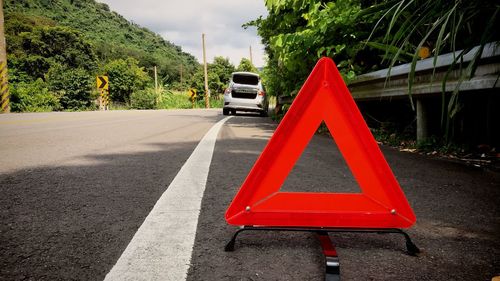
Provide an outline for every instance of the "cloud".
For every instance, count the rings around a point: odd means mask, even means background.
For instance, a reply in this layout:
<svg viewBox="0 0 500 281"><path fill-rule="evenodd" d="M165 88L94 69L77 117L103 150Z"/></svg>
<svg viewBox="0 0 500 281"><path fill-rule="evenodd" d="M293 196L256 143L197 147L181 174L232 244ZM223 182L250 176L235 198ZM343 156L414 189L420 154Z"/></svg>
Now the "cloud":
<svg viewBox="0 0 500 281"><path fill-rule="evenodd" d="M190 53L202 63L202 51L201 34L206 33L207 58L210 62L216 56L228 57L236 66L243 57L249 57L249 46L252 46L253 59L256 66L261 66L265 65L263 48L255 28L243 29L242 25L261 16L267 16L267 11L262 0L253 1L235 0L188 0L180 1L166 0L162 1L158 0L97 0L108 4L110 8L137 24L146 27L159 34L169 41L182 47L184 51Z"/></svg>

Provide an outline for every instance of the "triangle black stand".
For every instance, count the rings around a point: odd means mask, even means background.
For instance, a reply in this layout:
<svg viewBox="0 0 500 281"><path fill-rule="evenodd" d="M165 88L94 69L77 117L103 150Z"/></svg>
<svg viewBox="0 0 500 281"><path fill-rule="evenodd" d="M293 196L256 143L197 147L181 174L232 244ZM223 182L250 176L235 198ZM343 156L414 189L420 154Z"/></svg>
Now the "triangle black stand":
<svg viewBox="0 0 500 281"><path fill-rule="evenodd" d="M417 256L420 252L419 248L415 245L408 234L402 230L397 228L316 228L292 227L271 227L249 226L243 226L237 230L225 247L225 252L230 252L234 251L236 239L239 234L244 231L285 231L308 232L316 233L321 244L324 256L325 256L325 281L336 281L340 280L340 262L334 245L329 237L328 233L332 232L343 233L369 233L386 234L391 233L404 235L407 253L412 256Z"/></svg>

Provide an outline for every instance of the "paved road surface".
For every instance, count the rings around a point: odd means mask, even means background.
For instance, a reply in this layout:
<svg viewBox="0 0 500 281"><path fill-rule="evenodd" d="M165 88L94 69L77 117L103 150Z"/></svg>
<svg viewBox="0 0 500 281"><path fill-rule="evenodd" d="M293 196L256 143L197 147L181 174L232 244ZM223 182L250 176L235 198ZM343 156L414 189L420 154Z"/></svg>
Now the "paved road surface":
<svg viewBox="0 0 500 281"><path fill-rule="evenodd" d="M500 273L500 175L441 160L415 154L405 153L383 147L383 151L417 215L417 223L409 232L423 253L417 258L406 255L403 241L399 236L370 234L338 234L330 235L337 248L341 262L341 280L489 280ZM196 241L188 280L322 280L324 272L320 246L314 235L305 233L243 233L238 240L235 252L228 253L221 251L235 229L226 225L222 215L275 128L275 124L265 119L239 116L228 121L222 131L216 146L199 221ZM281 190L294 191L324 191L355 192L359 189L330 137L324 136L315 136L287 179Z"/></svg>
<svg viewBox="0 0 500 281"><path fill-rule="evenodd" d="M65 280L102 280L117 260L143 221L203 136L222 117L218 111L125 111L0 115L0 149L2 157L0 168L1 205L0 218L0 279Z"/></svg>
<svg viewBox="0 0 500 281"><path fill-rule="evenodd" d="M172 181L207 131L222 118L219 111L189 110L185 111L133 111L0 115L0 150L2 155L0 169L0 280L102 280L115 264L150 211ZM331 234L341 258L341 272L343 280L489 280L500 273L500 174L385 148L384 152L417 215L417 224L409 232L423 252L419 258L405 255L403 240L398 236L369 234ZM255 233L241 234L234 253L225 253L222 248L236 228L225 224L223 217L224 211L275 128L275 123L266 118L240 115L228 120L219 133L209 172L187 279L192 280L322 280L324 268L319 244L313 235L301 233ZM315 136L287 180L282 189L290 191L329 191L356 192L358 188L331 140L325 136Z"/></svg>

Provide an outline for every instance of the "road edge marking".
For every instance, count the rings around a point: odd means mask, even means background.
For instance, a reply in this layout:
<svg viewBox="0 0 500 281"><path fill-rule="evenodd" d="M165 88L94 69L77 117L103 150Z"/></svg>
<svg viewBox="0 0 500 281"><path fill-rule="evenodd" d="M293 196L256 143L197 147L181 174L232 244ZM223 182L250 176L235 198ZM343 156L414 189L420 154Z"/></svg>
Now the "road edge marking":
<svg viewBox="0 0 500 281"><path fill-rule="evenodd" d="M185 280L189 269L194 243L202 199L205 189L217 136L224 123L233 116L229 116L219 121L206 133L165 191L155 204L153 208L137 231L116 263L105 277L104 281L125 280Z"/></svg>

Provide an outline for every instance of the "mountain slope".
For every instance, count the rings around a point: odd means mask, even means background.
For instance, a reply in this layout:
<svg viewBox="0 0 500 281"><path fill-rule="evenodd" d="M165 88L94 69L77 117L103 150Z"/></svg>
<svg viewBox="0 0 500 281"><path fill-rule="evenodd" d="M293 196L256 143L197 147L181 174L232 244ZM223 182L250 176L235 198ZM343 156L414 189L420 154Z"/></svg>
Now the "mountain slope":
<svg viewBox="0 0 500 281"><path fill-rule="evenodd" d="M44 17L54 21L57 25L66 26L78 30L93 45L99 60L103 62L119 58L133 57L139 60L139 64L150 71L154 65L158 65L160 75L165 82L174 82L179 80L179 68L182 63L185 76L193 73L199 64L193 56L182 51L180 47L168 42L158 35L148 30L128 21L120 15L110 10L106 4L98 3L93 0L4 0L4 7L7 21L11 15L18 14L33 16Z"/></svg>

